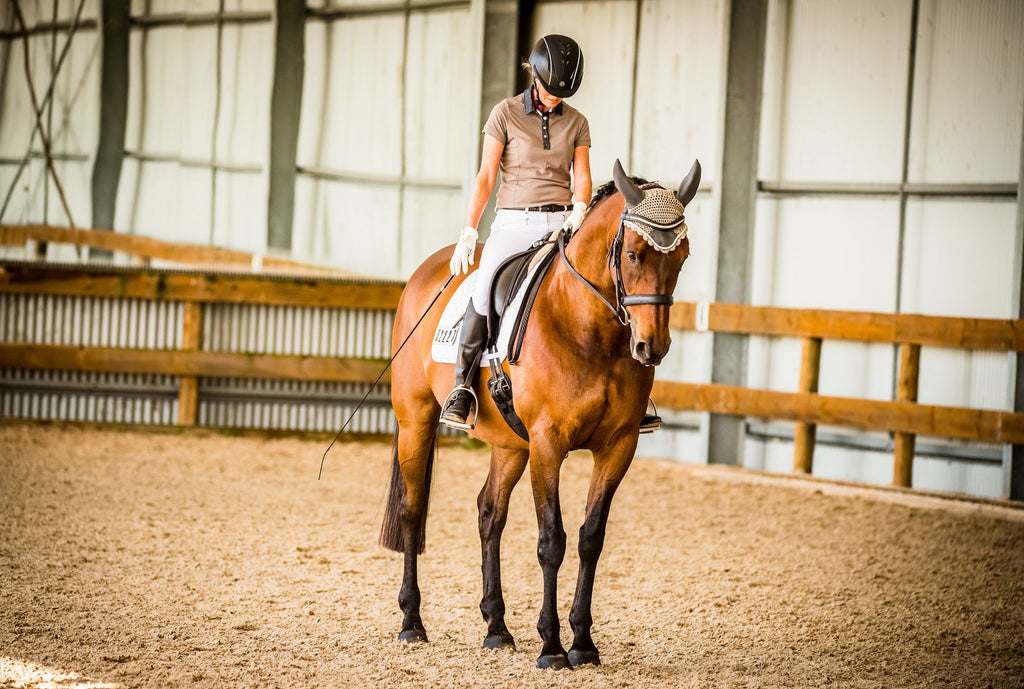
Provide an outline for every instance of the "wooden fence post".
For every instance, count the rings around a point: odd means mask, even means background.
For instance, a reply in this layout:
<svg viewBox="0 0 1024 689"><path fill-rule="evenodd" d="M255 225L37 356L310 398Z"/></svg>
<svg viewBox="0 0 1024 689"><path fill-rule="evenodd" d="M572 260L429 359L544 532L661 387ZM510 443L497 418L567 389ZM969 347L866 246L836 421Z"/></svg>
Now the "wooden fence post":
<svg viewBox="0 0 1024 689"><path fill-rule="evenodd" d="M202 305L197 302L183 302L183 320L182 349L186 351L197 351L201 345L202 321ZM195 426L197 419L198 393L197 376L183 376L180 379L178 421L178 425Z"/></svg>
<svg viewBox="0 0 1024 689"><path fill-rule="evenodd" d="M817 337L803 337L799 387L800 392L818 393L820 358L822 339ZM797 472L808 473L812 471L816 431L816 424L797 421L794 436L794 457L793 470Z"/></svg>
<svg viewBox="0 0 1024 689"><path fill-rule="evenodd" d="M901 343L899 350L900 354L899 375L897 397L899 401L917 402L918 392L919 370L921 344ZM912 466L916 436L910 433L896 432L894 436L894 464L893 485L911 487L912 483Z"/></svg>

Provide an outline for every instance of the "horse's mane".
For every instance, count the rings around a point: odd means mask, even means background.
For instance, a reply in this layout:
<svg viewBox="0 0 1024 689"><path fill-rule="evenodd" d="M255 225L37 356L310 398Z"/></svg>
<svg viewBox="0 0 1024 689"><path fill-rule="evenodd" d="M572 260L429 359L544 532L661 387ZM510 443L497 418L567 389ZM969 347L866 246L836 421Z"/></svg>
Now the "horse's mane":
<svg viewBox="0 0 1024 689"><path fill-rule="evenodd" d="M588 211L596 206L602 199L607 197L616 191L613 179L598 187L593 193L592 198L588 206ZM638 177L629 177L638 186L650 184L648 180Z"/></svg>

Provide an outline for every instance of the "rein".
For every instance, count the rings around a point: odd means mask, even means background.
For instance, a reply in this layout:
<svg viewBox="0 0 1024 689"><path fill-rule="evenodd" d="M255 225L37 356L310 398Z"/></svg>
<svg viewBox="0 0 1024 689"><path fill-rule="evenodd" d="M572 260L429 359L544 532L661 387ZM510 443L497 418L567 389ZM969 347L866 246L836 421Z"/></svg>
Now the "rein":
<svg viewBox="0 0 1024 689"><path fill-rule="evenodd" d="M625 307L636 305L670 305L674 303L674 296L666 294L642 294L630 295L626 294L622 279L621 258L624 240L624 230L626 220L640 219L649 224L649 220L633 216L624 210L621 216L618 228L610 249L615 297L615 306L602 296L598 289L576 270L569 261L565 253L564 235L560 233L558 237L559 252L563 263L572 275L578 279L611 311L622 326L630 325L630 317Z"/></svg>

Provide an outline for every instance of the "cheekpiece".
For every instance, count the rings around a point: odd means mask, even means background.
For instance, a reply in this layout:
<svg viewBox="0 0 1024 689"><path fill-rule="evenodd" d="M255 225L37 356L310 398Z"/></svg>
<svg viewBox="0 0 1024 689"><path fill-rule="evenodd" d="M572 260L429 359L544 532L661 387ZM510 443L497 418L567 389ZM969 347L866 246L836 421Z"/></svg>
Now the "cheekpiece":
<svg viewBox="0 0 1024 689"><path fill-rule="evenodd" d="M683 204L679 201L674 192L652 183L639 187L644 193L644 198L634 206L627 206L621 217L625 225L638 234L649 244L661 253L671 253L687 235Z"/></svg>

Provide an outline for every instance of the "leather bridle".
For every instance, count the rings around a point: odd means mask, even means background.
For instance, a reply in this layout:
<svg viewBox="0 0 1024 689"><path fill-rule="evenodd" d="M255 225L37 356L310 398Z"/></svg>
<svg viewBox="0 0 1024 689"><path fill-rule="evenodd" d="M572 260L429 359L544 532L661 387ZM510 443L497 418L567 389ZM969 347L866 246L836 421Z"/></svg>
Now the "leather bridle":
<svg viewBox="0 0 1024 689"><path fill-rule="evenodd" d="M622 278L621 261L624 239L625 221L651 223L647 219L630 214L624 209L620 219L619 226L611 245L609 252L615 295L615 304L613 305L601 295L598 289L577 271L570 263L565 253L565 244L564 233L558 234L558 246L562 260L569 272L581 281L606 307L610 309L620 323L625 326L630 324L630 317L626 307L637 305L670 305L674 303L674 297L670 294L626 294ZM670 226L664 226L664 229L673 229L684 222L681 216L678 221Z"/></svg>

